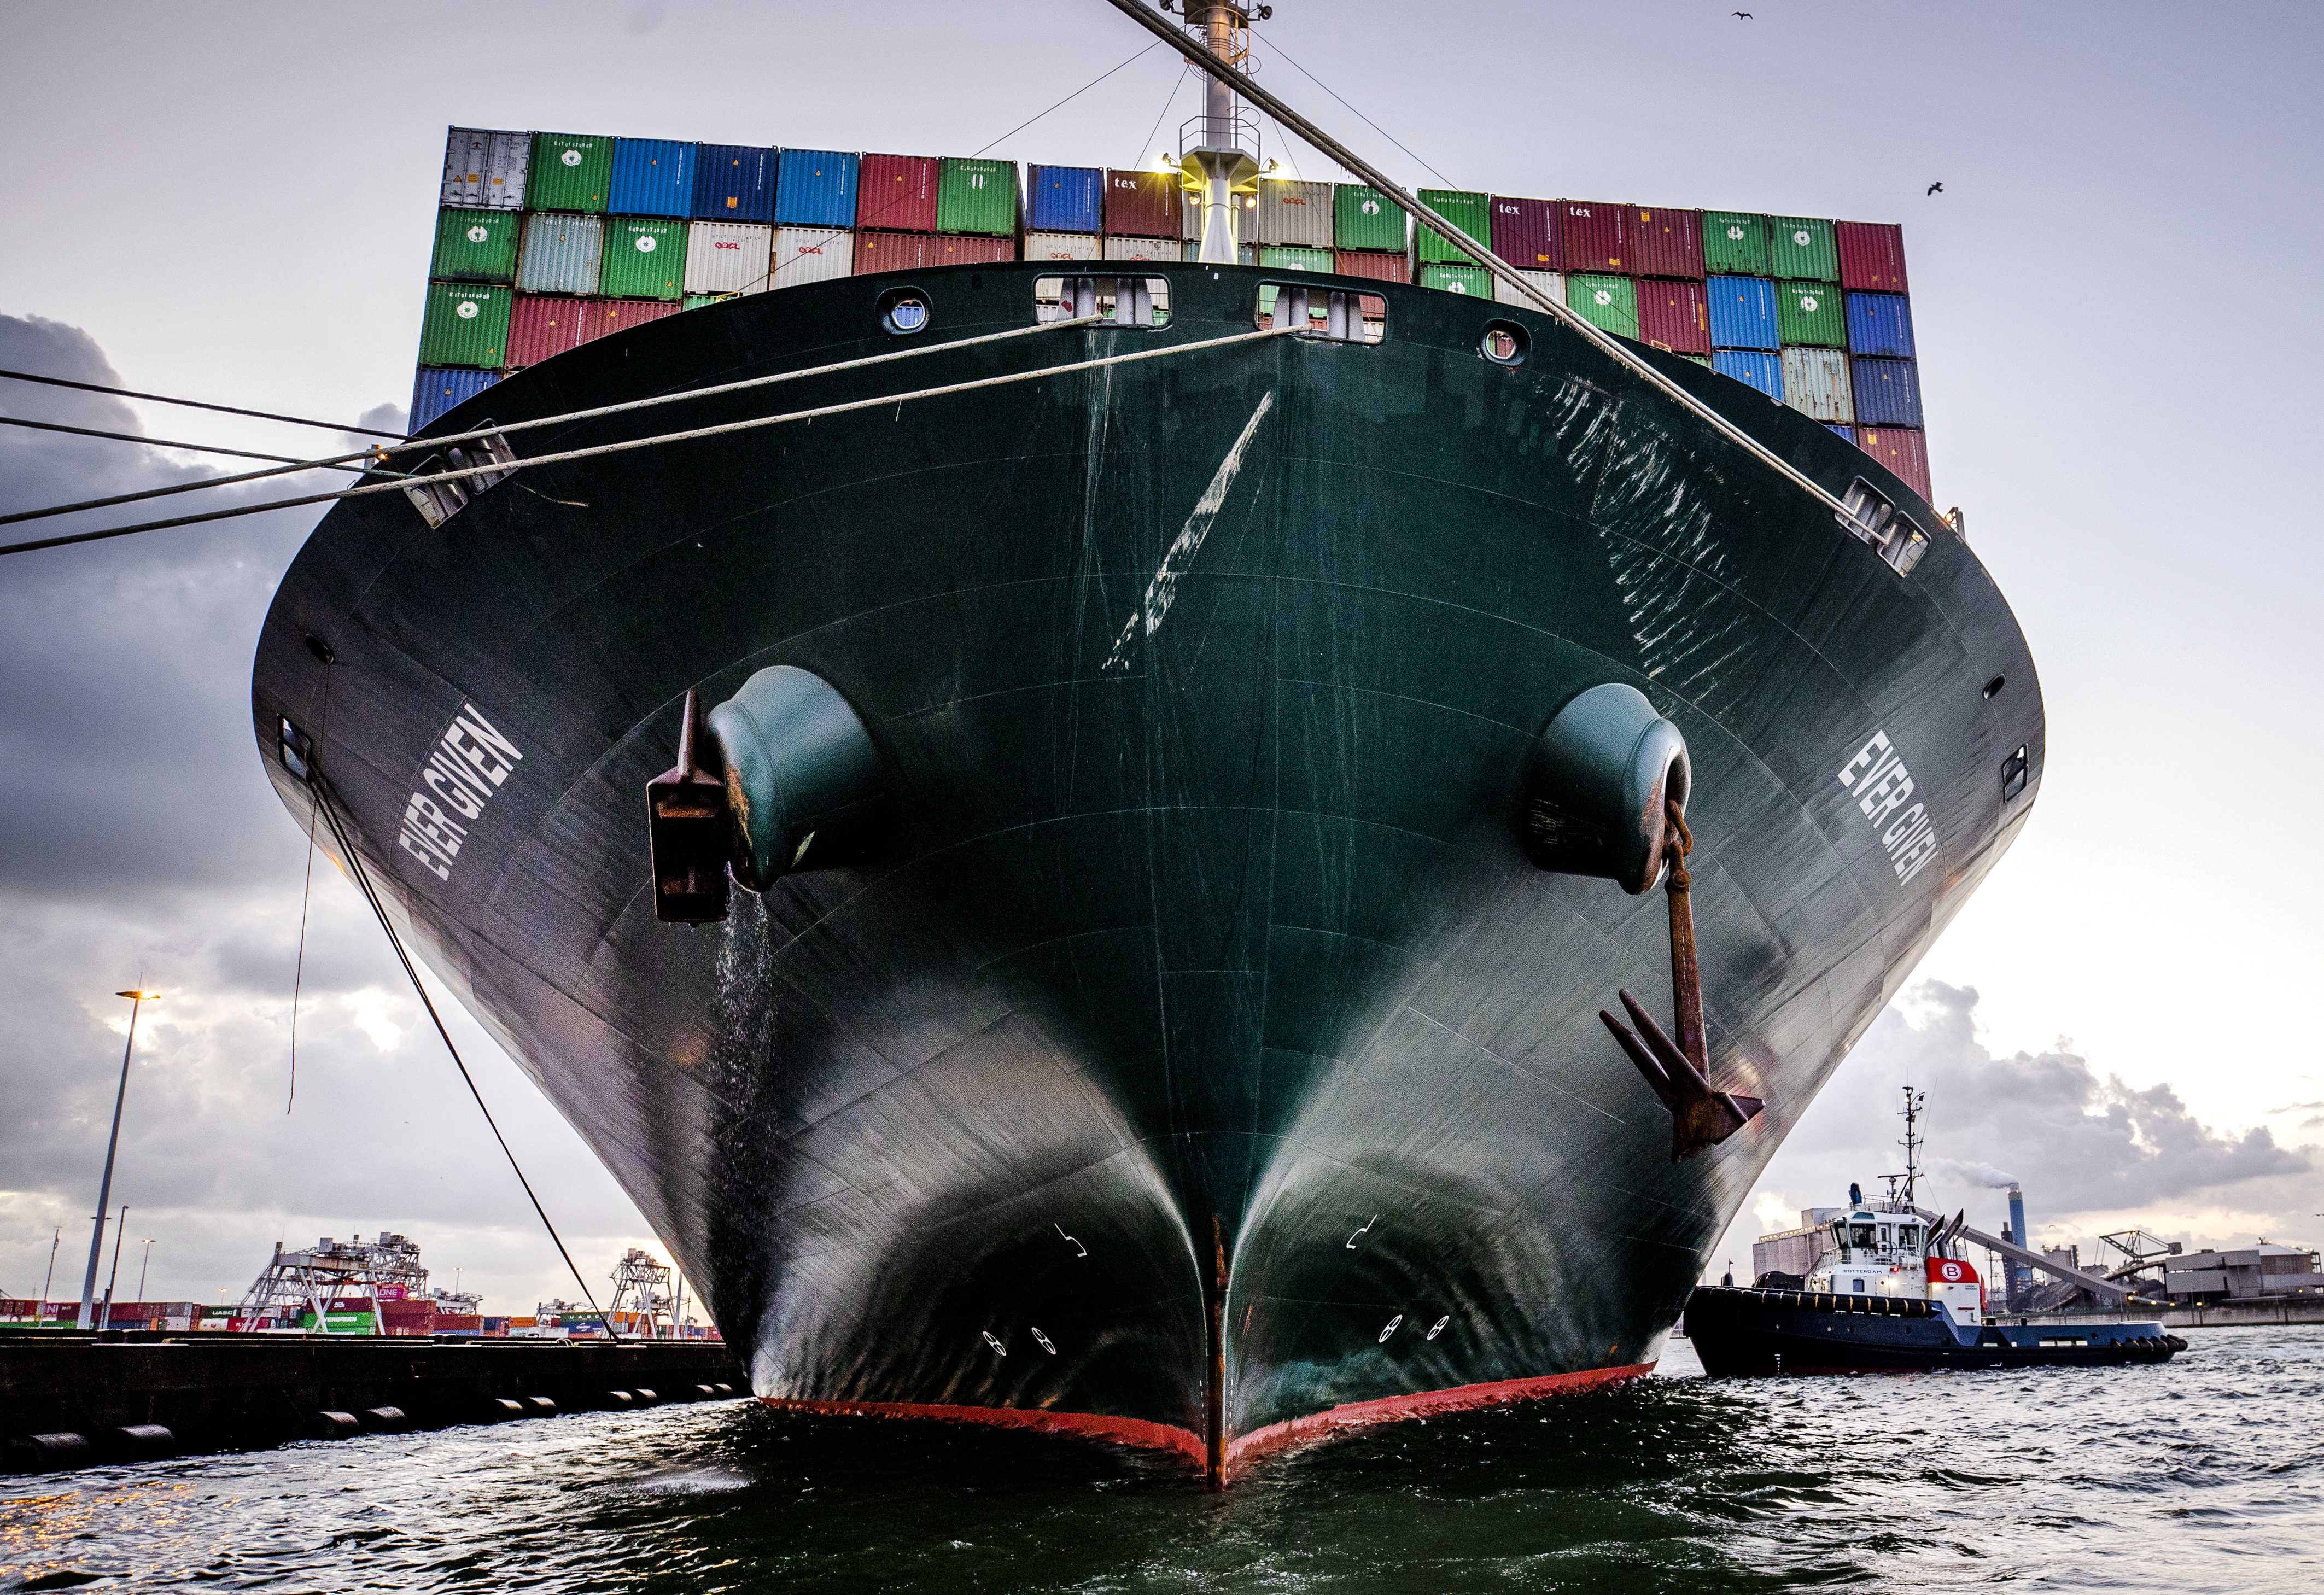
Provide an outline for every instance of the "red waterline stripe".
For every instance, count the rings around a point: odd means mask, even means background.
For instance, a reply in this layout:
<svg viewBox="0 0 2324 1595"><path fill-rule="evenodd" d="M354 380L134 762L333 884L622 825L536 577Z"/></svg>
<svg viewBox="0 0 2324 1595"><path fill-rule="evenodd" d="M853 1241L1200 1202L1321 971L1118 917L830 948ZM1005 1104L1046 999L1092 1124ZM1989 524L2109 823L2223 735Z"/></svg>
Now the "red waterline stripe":
<svg viewBox="0 0 2324 1595"><path fill-rule="evenodd" d="M1200 1468L1207 1453L1201 1437L1185 1427L1106 1415L1033 1409L889 1402L853 1401L765 1397L761 1399L770 1407L826 1414L972 1424L1026 1429L1096 1439L1181 1455Z"/></svg>
<svg viewBox="0 0 2324 1595"><path fill-rule="evenodd" d="M1378 1398L1339 1406L1310 1415L1273 1424L1235 1438L1229 1443L1229 1479L1269 1453L1320 1441L1342 1433L1382 1423L1458 1412L1526 1399L1573 1392L1646 1376L1655 1364L1644 1363L1468 1385L1429 1392Z"/></svg>

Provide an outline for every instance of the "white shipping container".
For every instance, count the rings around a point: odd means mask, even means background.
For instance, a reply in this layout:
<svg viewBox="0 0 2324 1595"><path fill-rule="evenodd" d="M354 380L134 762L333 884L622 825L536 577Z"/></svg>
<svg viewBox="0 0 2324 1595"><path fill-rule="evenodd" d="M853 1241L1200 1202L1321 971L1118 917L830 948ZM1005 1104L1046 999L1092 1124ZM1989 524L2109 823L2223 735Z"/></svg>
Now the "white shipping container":
<svg viewBox="0 0 2324 1595"><path fill-rule="evenodd" d="M770 286L779 288L848 276L853 273L853 233L847 229L786 226L776 229Z"/></svg>
<svg viewBox="0 0 2324 1595"><path fill-rule="evenodd" d="M1095 235L1047 232L1028 232L1024 236L1020 257L1023 261L1054 261L1093 260L1100 258L1101 240Z"/></svg>
<svg viewBox="0 0 2324 1595"><path fill-rule="evenodd" d="M1518 276L1554 302L1562 305L1566 303L1563 274L1555 272L1519 271ZM1519 294L1496 273L1494 277L1494 298L1496 302L1536 309L1540 308Z"/></svg>
<svg viewBox="0 0 2324 1595"><path fill-rule="evenodd" d="M1239 245L1254 244L1256 195L1240 194L1231 196ZM1199 191L1190 189L1185 192L1182 207L1182 238L1197 241L1202 235L1203 201Z"/></svg>
<svg viewBox="0 0 2324 1595"><path fill-rule="evenodd" d="M1330 248L1333 247L1334 185L1329 182L1308 182L1263 179L1259 184L1256 214L1257 232L1244 240L1264 246L1289 245Z"/></svg>
<svg viewBox="0 0 2324 1595"><path fill-rule="evenodd" d="M1848 355L1841 350L1793 346L1781 351L1784 402L1813 419L1829 423L1852 424L1855 419Z"/></svg>
<svg viewBox="0 0 2324 1595"><path fill-rule="evenodd" d="M544 211L526 217L517 285L521 292L594 296L598 290L604 237L604 217Z"/></svg>
<svg viewBox="0 0 2324 1595"><path fill-rule="evenodd" d="M1104 238L1102 258L1111 261L1135 262L1178 262L1182 247L1177 240L1116 235Z"/></svg>
<svg viewBox="0 0 2324 1595"><path fill-rule="evenodd" d="M520 209L523 207L530 154L530 134L453 127L448 132L441 198L445 207Z"/></svg>
<svg viewBox="0 0 2324 1595"><path fill-rule="evenodd" d="M697 220L690 225L682 290L687 293L740 293L763 284L770 274L774 229L765 225Z"/></svg>

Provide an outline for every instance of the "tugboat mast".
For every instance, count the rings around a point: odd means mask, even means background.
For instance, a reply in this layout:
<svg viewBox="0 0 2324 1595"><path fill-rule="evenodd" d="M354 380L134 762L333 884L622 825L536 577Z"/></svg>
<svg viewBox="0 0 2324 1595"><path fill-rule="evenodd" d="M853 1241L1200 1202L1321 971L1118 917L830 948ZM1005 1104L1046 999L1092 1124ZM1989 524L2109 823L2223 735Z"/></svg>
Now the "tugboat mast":
<svg viewBox="0 0 2324 1595"><path fill-rule="evenodd" d="M1922 1142L1917 1128L1917 1115L1925 1103L1925 1093L1907 1085L1903 1087L1904 1105L1901 1112L1906 1129L1900 1143L1905 1152L1905 1166L1902 1179L1902 1202L1907 1210L1916 1209L1917 1159Z"/></svg>

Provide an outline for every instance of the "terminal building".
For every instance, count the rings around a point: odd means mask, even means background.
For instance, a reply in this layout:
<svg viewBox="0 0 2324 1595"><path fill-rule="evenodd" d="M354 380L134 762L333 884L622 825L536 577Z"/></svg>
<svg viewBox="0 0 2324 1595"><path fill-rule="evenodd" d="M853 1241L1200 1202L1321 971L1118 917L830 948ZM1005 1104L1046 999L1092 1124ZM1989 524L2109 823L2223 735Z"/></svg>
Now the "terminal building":
<svg viewBox="0 0 2324 1595"><path fill-rule="evenodd" d="M2318 1251L2290 1245L2263 1242L2250 1248L2184 1253L2172 1258L2164 1277L2166 1293L2174 1303L2214 1303L2324 1291L2324 1272L2319 1272Z"/></svg>

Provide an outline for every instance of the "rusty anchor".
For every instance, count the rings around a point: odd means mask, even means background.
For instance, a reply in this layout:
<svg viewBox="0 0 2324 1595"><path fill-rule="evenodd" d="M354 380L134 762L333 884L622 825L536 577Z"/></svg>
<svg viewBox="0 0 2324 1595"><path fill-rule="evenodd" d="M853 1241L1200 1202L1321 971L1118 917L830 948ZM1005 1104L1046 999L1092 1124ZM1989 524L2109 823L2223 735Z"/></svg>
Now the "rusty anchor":
<svg viewBox="0 0 2324 1595"><path fill-rule="evenodd" d="M1637 1030L1601 1009L1600 1019L1669 1111L1673 1120L1673 1162L1680 1161L1729 1138L1765 1107L1760 1098L1715 1090L1711 1083L1690 896L1691 881L1683 862L1693 844L1678 801L1665 800L1665 889L1668 907L1674 1008L1678 1036L1675 1043L1626 990L1618 995Z"/></svg>

